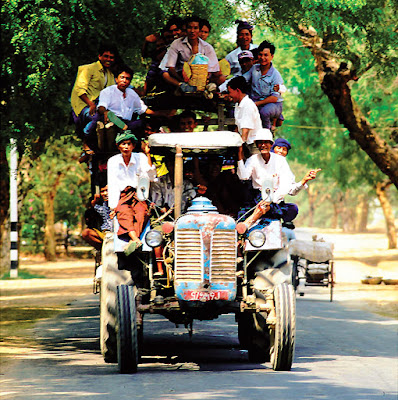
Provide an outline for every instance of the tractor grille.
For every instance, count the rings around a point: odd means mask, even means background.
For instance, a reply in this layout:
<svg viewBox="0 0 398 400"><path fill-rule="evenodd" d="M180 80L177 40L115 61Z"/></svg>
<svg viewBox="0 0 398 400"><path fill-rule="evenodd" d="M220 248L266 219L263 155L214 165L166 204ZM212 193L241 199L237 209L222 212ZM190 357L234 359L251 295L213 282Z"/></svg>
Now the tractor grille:
<svg viewBox="0 0 398 400"><path fill-rule="evenodd" d="M202 269L203 261L202 243L201 238L200 231L195 229L181 229L176 231L176 252L175 279L185 281L201 281L203 277ZM211 270L210 281L215 282L234 282L236 270L236 230L214 230L212 238L210 260L211 258Z"/></svg>
<svg viewBox="0 0 398 400"><path fill-rule="evenodd" d="M234 282L236 275L236 253L237 245L236 230L215 230L213 234L211 256L211 282Z"/></svg>
<svg viewBox="0 0 398 400"><path fill-rule="evenodd" d="M200 234L200 231L195 229L182 229L177 231L176 240L176 261L175 276L176 280L191 281L202 281L202 246Z"/></svg>

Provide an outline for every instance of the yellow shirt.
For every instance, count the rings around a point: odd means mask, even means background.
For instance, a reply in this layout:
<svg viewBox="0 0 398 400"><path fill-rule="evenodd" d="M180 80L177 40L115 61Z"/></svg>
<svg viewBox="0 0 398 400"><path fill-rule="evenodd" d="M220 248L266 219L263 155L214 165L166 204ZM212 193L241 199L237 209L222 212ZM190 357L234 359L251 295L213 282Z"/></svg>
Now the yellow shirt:
<svg viewBox="0 0 398 400"><path fill-rule="evenodd" d="M156 155L152 155L153 161L154 166L155 164L157 175L157 177L160 177L167 174L169 172L164 162L163 161L164 156Z"/></svg>
<svg viewBox="0 0 398 400"><path fill-rule="evenodd" d="M79 115L83 108L87 106L87 105L79 96L86 94L89 99L93 101L97 99L102 89L115 84L114 74L110 70L103 67L100 61L90 64L79 66L76 79L71 96L71 105L76 115ZM105 78L106 75L107 81Z"/></svg>

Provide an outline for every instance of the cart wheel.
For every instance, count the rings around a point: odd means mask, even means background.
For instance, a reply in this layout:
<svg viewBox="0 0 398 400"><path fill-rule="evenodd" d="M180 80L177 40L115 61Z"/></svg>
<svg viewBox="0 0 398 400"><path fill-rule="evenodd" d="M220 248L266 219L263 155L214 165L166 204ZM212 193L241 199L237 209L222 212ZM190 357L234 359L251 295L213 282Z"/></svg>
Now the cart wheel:
<svg viewBox="0 0 398 400"><path fill-rule="evenodd" d="M334 262L332 261L331 260L329 265L330 267L329 276L330 294L330 302L334 301L333 300L333 296L334 280Z"/></svg>
<svg viewBox="0 0 398 400"><path fill-rule="evenodd" d="M292 278L292 284L295 291L297 291L297 287L299 286L299 276L298 265L299 257L297 256L293 256L292 259L293 259Z"/></svg>

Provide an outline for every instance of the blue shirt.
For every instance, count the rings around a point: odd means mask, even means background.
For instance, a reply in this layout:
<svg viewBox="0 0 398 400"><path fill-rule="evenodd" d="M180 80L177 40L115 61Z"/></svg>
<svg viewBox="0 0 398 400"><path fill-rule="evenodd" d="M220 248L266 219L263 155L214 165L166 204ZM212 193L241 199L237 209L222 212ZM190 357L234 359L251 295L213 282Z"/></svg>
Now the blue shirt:
<svg viewBox="0 0 398 400"><path fill-rule="evenodd" d="M261 70L259 64L255 64L250 70L242 75L245 77L246 81L251 82L251 89L250 98L254 101L264 100L266 98L270 96L274 96L278 98L277 102L282 102L283 99L280 93L273 90L274 85L283 85L283 80L279 72L273 66L271 62L271 67L265 75L262 75Z"/></svg>
<svg viewBox="0 0 398 400"><path fill-rule="evenodd" d="M103 204L102 205L96 204L94 205L94 209L99 213L102 219L101 230L102 231L112 231L112 222L109 215L110 213L110 209L107 202L103 202Z"/></svg>

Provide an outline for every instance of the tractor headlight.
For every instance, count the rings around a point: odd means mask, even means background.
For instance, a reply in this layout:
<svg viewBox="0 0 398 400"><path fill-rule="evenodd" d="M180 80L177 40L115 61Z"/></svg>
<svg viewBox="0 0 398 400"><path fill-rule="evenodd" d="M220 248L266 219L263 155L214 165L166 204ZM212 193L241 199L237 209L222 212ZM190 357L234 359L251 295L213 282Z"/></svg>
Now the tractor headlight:
<svg viewBox="0 0 398 400"><path fill-rule="evenodd" d="M260 230L256 229L258 230L254 230L249 234L248 238L251 245L258 248L263 246L265 242L266 238L264 233Z"/></svg>
<svg viewBox="0 0 398 400"><path fill-rule="evenodd" d="M160 246L163 240L163 236L162 233L156 230L149 230L147 234L145 236L145 241L147 244L149 246L154 248Z"/></svg>

